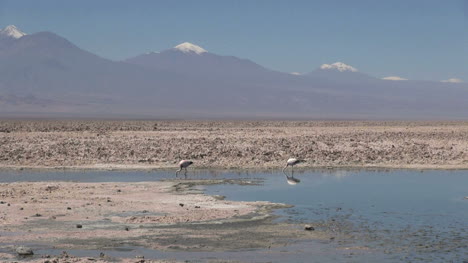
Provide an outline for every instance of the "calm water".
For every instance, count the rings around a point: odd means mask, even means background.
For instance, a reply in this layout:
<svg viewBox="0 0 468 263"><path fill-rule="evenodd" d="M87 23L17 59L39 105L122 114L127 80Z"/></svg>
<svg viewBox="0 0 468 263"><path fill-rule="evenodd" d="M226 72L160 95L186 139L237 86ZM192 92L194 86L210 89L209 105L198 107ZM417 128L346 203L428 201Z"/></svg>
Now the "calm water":
<svg viewBox="0 0 468 263"><path fill-rule="evenodd" d="M290 171L287 177L280 172L233 172L205 171L189 172L188 178L203 179L236 179L240 178L258 180L261 185L243 186L229 184L209 186L205 188L208 194L225 195L229 200L252 201L258 200L292 204L293 208L278 210L278 221L300 223L310 223L332 232L336 239L332 242L300 242L289 247L286 254L279 250L277 254L260 250L256 251L216 253L157 252L135 247L134 252L143 253L149 258L153 256L168 258L205 260L216 257L262 262L267 261L282 262L286 260L293 262L302 262L311 257L318 257L316 262L332 262L338 260L349 262L372 262L378 260L384 262L406 261L410 262L463 262L468 260L468 200L463 198L468 195L468 171L430 171L396 170L385 171L359 170L322 170L296 172L292 178ZM175 178L173 171L152 171L148 172L136 171L52 171L42 172L25 170L16 172L8 171L0 171L0 182L31 181L127 182L150 181ZM342 247L363 247L367 249L351 253L335 249ZM122 251L114 251L115 256L124 256Z"/></svg>
<svg viewBox="0 0 468 263"><path fill-rule="evenodd" d="M294 208L279 211L280 220L308 223L322 222L338 236L343 246L362 246L377 250L389 255L387 262L398 261L468 262L468 200L463 198L468 195L468 171L422 171L394 170L392 171L329 171L296 173L294 178L301 181L294 185L287 184L287 177L279 173L264 176L265 180L262 186L254 186L238 187L230 185L218 185L208 188L207 194L224 194L228 199L248 201L261 200L293 204Z"/></svg>

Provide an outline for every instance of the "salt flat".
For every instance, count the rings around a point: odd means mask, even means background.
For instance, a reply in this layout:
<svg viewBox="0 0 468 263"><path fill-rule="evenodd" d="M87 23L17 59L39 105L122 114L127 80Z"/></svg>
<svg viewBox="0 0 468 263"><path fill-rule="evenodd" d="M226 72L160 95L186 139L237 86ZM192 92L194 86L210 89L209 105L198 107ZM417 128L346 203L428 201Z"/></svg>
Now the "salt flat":
<svg viewBox="0 0 468 263"><path fill-rule="evenodd" d="M147 169L176 167L179 160L188 159L195 161L194 168L281 168L289 157L296 157L306 159L305 167L364 167L458 169L468 168L468 122L396 122L360 121L96 121L45 121L5 120L0 123L0 166L14 168L38 168Z"/></svg>

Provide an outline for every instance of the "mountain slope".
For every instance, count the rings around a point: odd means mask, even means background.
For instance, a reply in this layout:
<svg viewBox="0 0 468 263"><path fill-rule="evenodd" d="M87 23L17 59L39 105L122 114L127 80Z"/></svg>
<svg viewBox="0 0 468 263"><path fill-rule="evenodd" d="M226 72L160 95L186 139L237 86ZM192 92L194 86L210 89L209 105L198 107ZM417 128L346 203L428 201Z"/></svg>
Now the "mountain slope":
<svg viewBox="0 0 468 263"><path fill-rule="evenodd" d="M231 56L222 56L210 53L201 47L187 42L185 42L170 49L160 52L153 52L141 55L125 60L125 62L145 67L146 68L182 73L186 75L210 77L214 78L221 77L227 77L227 78L243 76L243 77L256 76L271 73L271 71L249 60L239 58Z"/></svg>
<svg viewBox="0 0 468 263"><path fill-rule="evenodd" d="M360 72L354 67L341 63L326 64L309 74L295 75L269 70L251 61L230 56L222 56L211 53L201 47L188 43L183 43L160 53L149 53L120 62L108 60L81 49L62 37L50 32L23 34L19 29L11 27L0 31L0 115L29 116L117 117L202 118L330 118L455 119L468 119L468 85L461 83L450 83L419 81L401 81L381 80Z"/></svg>
<svg viewBox="0 0 468 263"><path fill-rule="evenodd" d="M101 58L77 47L65 39L55 34L48 32L41 32L36 34L26 35L17 39L9 39L9 45L2 45L0 52L0 89L3 93L24 96L32 95L41 98L59 100L74 104L89 104L119 102L125 99L132 99L128 95L133 93L132 88L137 87L140 91L151 90L156 80L168 79L167 73L165 78L153 72L149 72L121 62L116 62Z"/></svg>

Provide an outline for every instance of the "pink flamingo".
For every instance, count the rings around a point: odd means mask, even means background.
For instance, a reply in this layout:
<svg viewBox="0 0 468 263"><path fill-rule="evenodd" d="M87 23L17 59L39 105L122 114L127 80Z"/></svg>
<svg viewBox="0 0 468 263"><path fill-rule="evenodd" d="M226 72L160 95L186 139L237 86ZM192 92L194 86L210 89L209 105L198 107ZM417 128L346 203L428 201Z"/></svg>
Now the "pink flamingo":
<svg viewBox="0 0 468 263"><path fill-rule="evenodd" d="M184 174L186 178L187 173L187 167L193 164L193 162L188 160L181 160L178 165L179 165L179 169L176 172L176 177L177 177L179 172L183 170L184 168L185 172Z"/></svg>
<svg viewBox="0 0 468 263"><path fill-rule="evenodd" d="M294 165L304 162L306 161L304 160L293 158L291 158L287 160L287 164L286 165L283 169L283 174L285 170L288 166L291 166L292 172L293 170Z"/></svg>

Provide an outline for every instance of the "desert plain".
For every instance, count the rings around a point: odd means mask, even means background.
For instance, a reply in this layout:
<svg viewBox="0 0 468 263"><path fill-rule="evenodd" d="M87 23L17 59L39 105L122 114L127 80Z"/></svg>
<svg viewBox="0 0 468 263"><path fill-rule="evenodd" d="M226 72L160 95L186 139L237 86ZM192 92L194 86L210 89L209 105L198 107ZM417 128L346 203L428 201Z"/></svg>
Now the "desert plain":
<svg viewBox="0 0 468 263"><path fill-rule="evenodd" d="M21 121L8 120L0 122L0 167L9 168L86 168L99 169L104 168L135 169L176 168L179 161L183 159L194 160L193 168L217 168L266 169L283 167L287 158L294 157L307 160L301 167L369 167L455 169L468 168L468 122L438 122L316 121L59 121Z"/></svg>

